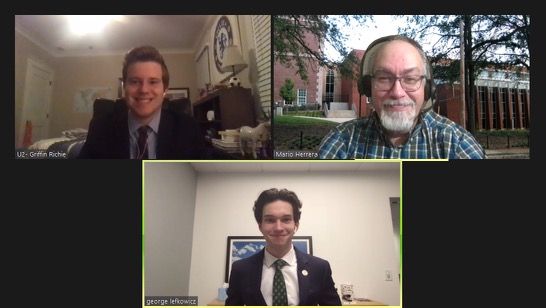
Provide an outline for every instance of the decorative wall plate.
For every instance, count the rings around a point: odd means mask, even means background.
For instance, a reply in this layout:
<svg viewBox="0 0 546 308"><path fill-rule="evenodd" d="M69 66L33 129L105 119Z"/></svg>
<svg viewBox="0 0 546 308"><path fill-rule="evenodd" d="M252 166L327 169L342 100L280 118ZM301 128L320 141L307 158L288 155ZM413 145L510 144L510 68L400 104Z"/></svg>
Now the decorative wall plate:
<svg viewBox="0 0 546 308"><path fill-rule="evenodd" d="M224 51L225 47L233 45L233 33L231 25L228 18L226 16L222 16L218 21L215 30L214 34L213 51L215 64L218 71L222 72L221 68L223 63L224 57Z"/></svg>

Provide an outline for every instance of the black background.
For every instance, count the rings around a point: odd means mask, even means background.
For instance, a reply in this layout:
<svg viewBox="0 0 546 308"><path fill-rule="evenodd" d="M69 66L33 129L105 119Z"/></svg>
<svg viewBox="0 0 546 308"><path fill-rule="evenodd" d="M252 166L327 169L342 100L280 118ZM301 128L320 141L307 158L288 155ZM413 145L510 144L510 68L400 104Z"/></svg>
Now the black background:
<svg viewBox="0 0 546 308"><path fill-rule="evenodd" d="M542 278L538 271L542 264L538 259L542 239L536 238L543 229L540 216L542 204L539 193L542 176L539 166L542 153L542 102L538 101L532 108L531 160L450 161L446 162L403 162L402 215L403 307L446 307L538 304L542 301L532 281ZM142 291L142 224L142 170L140 161L122 160L79 161L75 160L14 160L11 134L3 130L5 147L3 165L7 173L4 180L3 243L5 300L36 305L51 303L57 307L89 306L94 307L141 307ZM123 13L234 14L283 14L298 10L282 0L252 6L236 5L237 1L227 1L201 8L188 8L189 3L148 3L149 7L143 7L134 2L120 3L117 11L112 8L113 3L100 4L95 1L71 6L42 3L38 6L20 2L14 14L61 14L78 12L88 14L114 14L123 9ZM502 6L497 2L473 1L471 6L465 3L410 1L386 1L377 9L372 1L326 2L319 8L306 7L305 14L325 14L530 14L532 7L522 7L523 1ZM2 103L6 123L13 121L11 63L5 63L4 91L8 99ZM533 58L534 75L531 82L536 86L543 86L543 56ZM11 14L3 17L6 51L11 60L10 38L13 21ZM544 28L542 16L532 15L534 32ZM533 54L542 47L533 44Z"/></svg>

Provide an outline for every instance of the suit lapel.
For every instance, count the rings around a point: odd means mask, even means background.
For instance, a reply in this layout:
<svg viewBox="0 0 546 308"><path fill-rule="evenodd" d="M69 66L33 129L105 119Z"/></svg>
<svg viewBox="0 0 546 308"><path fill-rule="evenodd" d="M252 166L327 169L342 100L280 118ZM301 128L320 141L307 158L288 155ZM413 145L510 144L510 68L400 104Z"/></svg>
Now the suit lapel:
<svg viewBox="0 0 546 308"><path fill-rule="evenodd" d="M161 110L161 116L160 121L158 129L158 136L156 152L156 157L159 159L169 159L173 151L172 148L175 145L174 138L176 130L173 123L172 119L168 114L166 110Z"/></svg>
<svg viewBox="0 0 546 308"><path fill-rule="evenodd" d="M308 273L309 270L308 265L308 258L302 253L294 247L294 250L296 254L297 262L297 273L298 277L299 295L299 301L300 299L299 305L306 305L308 297L309 283L308 275L304 275L303 273Z"/></svg>
<svg viewBox="0 0 546 308"><path fill-rule="evenodd" d="M256 306L265 306L267 305L261 291L261 285L262 273L264 258L265 254L263 249L258 253L256 254L256 258L252 258L252 276L249 280L250 285L247 287L251 290L250 294L254 294L255 299L256 303Z"/></svg>
<svg viewBox="0 0 546 308"><path fill-rule="evenodd" d="M114 134L116 134L114 140L116 140L114 147L116 147L115 152L117 155L114 156L120 155L121 158L130 159L130 133L128 127L128 111L125 107L122 112L120 112L115 125L118 125L117 129L114 130Z"/></svg>

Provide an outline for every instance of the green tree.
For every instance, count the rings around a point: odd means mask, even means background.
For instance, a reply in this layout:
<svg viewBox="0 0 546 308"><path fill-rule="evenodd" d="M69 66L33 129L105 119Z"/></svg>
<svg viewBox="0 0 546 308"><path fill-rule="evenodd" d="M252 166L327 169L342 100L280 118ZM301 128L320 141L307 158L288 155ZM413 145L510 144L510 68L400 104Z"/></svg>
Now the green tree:
<svg viewBox="0 0 546 308"><path fill-rule="evenodd" d="M476 132L477 122L475 99L476 95L474 87L476 77L486 68L521 70L525 67L530 73L530 55L529 51L530 35L530 15L411 15L407 16L402 15L397 17L405 20L405 26L398 29L399 33L413 38L420 42L431 41L430 32L438 35L431 44L432 49L429 55L434 68L435 79L451 83L461 81L460 63L461 35L461 24L462 30L464 57L464 69L465 101L467 105L468 121L468 130L472 133ZM445 60L449 60L449 65L445 65Z"/></svg>
<svg viewBox="0 0 546 308"><path fill-rule="evenodd" d="M289 78L286 78L285 81L284 85L280 88L280 96L282 97L285 102L292 103L296 98L295 85L293 80Z"/></svg>
<svg viewBox="0 0 546 308"><path fill-rule="evenodd" d="M287 67L296 67L296 73L304 81L308 80L308 70L315 71L320 67L336 70L344 77L357 78L359 59L344 46L349 36L341 30L341 26L348 26L363 25L368 21L373 21L373 17L369 15L273 15L273 41L275 61ZM337 60L325 53L327 43L341 56L342 60ZM309 40L315 40L318 44L318 50L308 45Z"/></svg>

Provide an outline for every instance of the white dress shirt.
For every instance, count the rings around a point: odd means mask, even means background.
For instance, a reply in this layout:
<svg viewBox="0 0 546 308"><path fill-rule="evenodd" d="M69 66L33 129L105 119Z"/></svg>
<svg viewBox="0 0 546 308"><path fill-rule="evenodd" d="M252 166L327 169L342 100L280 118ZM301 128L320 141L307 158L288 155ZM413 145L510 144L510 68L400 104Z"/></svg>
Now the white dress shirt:
<svg viewBox="0 0 546 308"><path fill-rule="evenodd" d="M283 274L287 291L288 306L297 306L299 303L299 292L297 270L297 260L293 246L291 249L286 255L281 258L288 263L281 269ZM264 248L264 258L262 270L261 291L268 307L272 305L272 298L273 280L275 272L275 267L273 263L278 259L272 255Z"/></svg>

